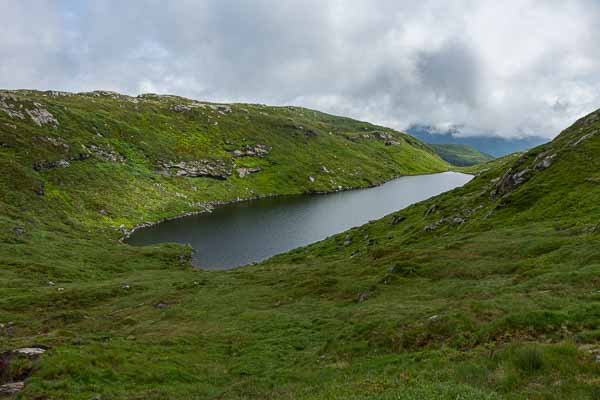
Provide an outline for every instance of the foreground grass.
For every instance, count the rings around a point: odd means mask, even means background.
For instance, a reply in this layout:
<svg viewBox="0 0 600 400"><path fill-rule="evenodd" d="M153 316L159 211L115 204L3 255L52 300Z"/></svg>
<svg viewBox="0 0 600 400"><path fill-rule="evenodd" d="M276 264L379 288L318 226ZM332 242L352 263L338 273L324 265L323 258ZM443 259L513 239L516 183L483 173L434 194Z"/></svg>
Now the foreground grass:
<svg viewBox="0 0 600 400"><path fill-rule="evenodd" d="M22 398L181 399L599 399L600 367L595 358L600 352L600 274L598 157L600 141L595 135L573 147L578 138L598 128L594 118L579 122L551 144L478 168L478 176L468 185L324 241L274 257L258 265L218 272L189 268L189 248L170 244L137 249L120 243L115 227L124 222L127 226L189 210L178 196L152 195L156 184L206 200L235 198L241 188L236 183L197 179L154 177L148 170L132 177L130 167L103 163L51 171L45 176L46 195L40 198L24 189L28 177L40 179L21 162L14 146L2 160L13 172L25 174L21 181L4 179L2 224L4 228L0 254L0 348L6 350L38 344L51 348L38 360L15 359L4 373L4 382L28 375ZM526 182L501 194L492 194L509 167L512 173L531 168ZM285 187L288 192L310 190L312 181L301 178L302 185ZM277 190L275 186L261 189L260 182L241 180L256 192ZM532 167L552 153L552 165L541 171ZM362 174L346 176L350 184L364 183ZM297 165L287 173L294 178L305 171ZM378 151L393 151L377 142L369 145ZM265 169L277 183L279 168ZM15 234L14 226L24 227L25 233ZM406 167L399 163L388 174ZM101 206L108 214L97 216Z"/></svg>

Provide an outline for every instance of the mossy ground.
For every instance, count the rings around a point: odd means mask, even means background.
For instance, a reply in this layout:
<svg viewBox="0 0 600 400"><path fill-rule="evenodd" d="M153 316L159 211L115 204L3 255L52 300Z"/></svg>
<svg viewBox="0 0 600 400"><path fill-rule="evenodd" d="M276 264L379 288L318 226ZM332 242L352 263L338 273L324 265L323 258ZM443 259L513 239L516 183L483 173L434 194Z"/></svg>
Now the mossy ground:
<svg viewBox="0 0 600 400"><path fill-rule="evenodd" d="M599 172L600 137L595 136L573 147L573 140L599 124L577 124L549 145L478 168L479 175L469 184L366 225L252 266L217 273L189 267L189 248L167 245L138 248L120 244L116 228L190 211L190 203L281 193L316 191L378 183L395 175L445 170L448 166L411 139L395 133L406 142L397 147L361 138L361 133L383 128L309 111L245 106L256 119L239 126L233 148L247 142L266 143L274 148L269 158L242 160L262 165L265 171L245 179L221 180L159 177L153 170L153 159L206 157L227 146L218 136L235 129L225 129L230 113L219 118L220 134L182 135L193 130L196 120L168 111L171 99L152 99L147 106L182 124L166 135L155 112L134 116L114 98L92 95L62 98L68 104L64 116L54 99L47 107L62 123L56 130L19 125L20 136L2 128L2 158L1 201L0 288L0 350L45 343L51 348L35 365L21 398L137 399L599 399L600 369L593 352L600 350L600 291ZM31 137L60 131L73 148L77 141L105 140L129 160L125 165L89 159L39 174L30 167L35 159L57 157L56 152L34 146ZM549 151L558 154L549 168L533 173L529 180L501 198L489 195L495 183L507 170L535 164L538 154ZM318 137L285 136L287 117L318 132ZM425 226L458 215L464 224L444 223L427 232ZM22 361L13 365L13 375L32 366ZM93 133L93 125L104 126L103 139ZM45 196L36 195L33 189L44 181ZM132 145L133 130L142 136ZM2 122L16 123L1 113ZM336 170L332 177L321 169ZM21 93L25 98L42 93ZM352 244L343 245L347 234Z"/></svg>

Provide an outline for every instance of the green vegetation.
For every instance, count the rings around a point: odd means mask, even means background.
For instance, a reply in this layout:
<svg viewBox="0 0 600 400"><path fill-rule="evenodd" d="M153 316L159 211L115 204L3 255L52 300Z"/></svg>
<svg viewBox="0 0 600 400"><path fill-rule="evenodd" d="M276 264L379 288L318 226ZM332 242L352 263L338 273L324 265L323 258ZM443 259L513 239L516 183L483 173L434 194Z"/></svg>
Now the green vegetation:
<svg viewBox="0 0 600 400"><path fill-rule="evenodd" d="M484 163L494 159L493 156L483 153L471 146L462 144L429 144L430 147L443 159L453 165L458 166L469 166Z"/></svg>
<svg viewBox="0 0 600 400"><path fill-rule="evenodd" d="M600 220L600 112L584 118L546 145L481 166L471 183L376 221L252 266L217 273L189 267L190 249L176 244L137 248L119 243L120 230L194 210L207 202L271 194L330 190L378 183L398 174L443 171L448 166L414 139L387 129L302 109L232 104L230 113L202 107L175 113L172 108L188 99L150 96L135 99L106 94L51 97L39 92L18 92L12 110L31 109L35 101L54 115L60 124L36 126L26 115L22 120L0 112L1 151L0 202L0 351L41 344L51 348L37 360L14 356L1 376L3 382L28 378L19 398L139 399L598 399L600 339ZM216 158L263 169L242 179L233 174L226 179L169 177L156 173L158 162ZM125 158L124 162L103 161L98 154L79 162L80 146L94 144ZM272 149L266 157L231 157L232 150L263 143ZM68 159L71 166L34 171L33 163ZM373 137L375 131L391 134L394 139Z"/></svg>

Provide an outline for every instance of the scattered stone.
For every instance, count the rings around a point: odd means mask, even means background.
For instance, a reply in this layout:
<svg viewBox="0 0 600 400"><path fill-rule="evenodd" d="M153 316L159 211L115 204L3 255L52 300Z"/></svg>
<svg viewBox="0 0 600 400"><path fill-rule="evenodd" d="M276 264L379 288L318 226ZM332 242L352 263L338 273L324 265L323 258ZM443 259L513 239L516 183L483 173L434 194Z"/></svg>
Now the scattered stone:
<svg viewBox="0 0 600 400"><path fill-rule="evenodd" d="M46 193L45 192L44 182L40 182L38 187L37 185L33 190L37 195L42 196Z"/></svg>
<svg viewBox="0 0 600 400"><path fill-rule="evenodd" d="M262 168L260 167L257 167L253 168L240 168L236 169L236 171L239 177L242 178L243 178L251 174L257 173L262 171Z"/></svg>
<svg viewBox="0 0 600 400"><path fill-rule="evenodd" d="M232 166L223 160L212 160L205 159L201 160L174 162L161 162L160 164L165 174L169 176L196 177L208 177L216 179L225 180L232 172Z"/></svg>
<svg viewBox="0 0 600 400"><path fill-rule="evenodd" d="M357 299L357 303L362 303L369 299L370 295L370 293L368 292L362 292L364 293L360 293Z"/></svg>
<svg viewBox="0 0 600 400"><path fill-rule="evenodd" d="M433 315L429 317L428 320L431 321L435 321L439 319L441 317L438 315Z"/></svg>
<svg viewBox="0 0 600 400"><path fill-rule="evenodd" d="M175 112L180 112L191 111L192 107L189 105L182 104L178 104L171 107L171 110Z"/></svg>
<svg viewBox="0 0 600 400"><path fill-rule="evenodd" d="M0 386L0 394L3 395L13 395L18 393L23 390L24 386L24 382L13 382L11 383L7 383Z"/></svg>
<svg viewBox="0 0 600 400"><path fill-rule="evenodd" d="M94 144L91 144L87 146L83 146L85 150L89 151L92 154L96 157L102 160L112 162L124 163L126 160L124 157L110 149L104 148Z"/></svg>
<svg viewBox="0 0 600 400"><path fill-rule="evenodd" d="M427 232L431 232L437 229L445 223L445 219L443 218L438 221L433 223L426 226L425 225L424 231Z"/></svg>
<svg viewBox="0 0 600 400"><path fill-rule="evenodd" d="M406 220L406 217L402 215L398 215L400 216L394 216L392 220L391 225L396 225Z"/></svg>
<svg viewBox="0 0 600 400"><path fill-rule="evenodd" d="M46 349L37 347L30 347L28 348L20 348L13 351L15 353L21 354L31 358L33 358L37 357L46 352Z"/></svg>
<svg viewBox="0 0 600 400"><path fill-rule="evenodd" d="M25 230L23 227L19 226L18 226L14 228L14 231L15 235L20 236L24 235L26 231Z"/></svg>
<svg viewBox="0 0 600 400"><path fill-rule="evenodd" d="M393 139L394 138L391 134L384 132L379 131L376 131L372 132L373 137L374 136L378 139L386 141L389 141Z"/></svg>
<svg viewBox="0 0 600 400"><path fill-rule="evenodd" d="M323 165L321 168L324 173L330 173L330 172L327 168L327 167Z"/></svg>
<svg viewBox="0 0 600 400"><path fill-rule="evenodd" d="M397 141L393 140L389 140L384 142L385 146L393 146L400 145L401 143Z"/></svg>
<svg viewBox="0 0 600 400"><path fill-rule="evenodd" d="M435 203L426 210L426 211L424 215L427 216L436 211L438 207Z"/></svg>
<svg viewBox="0 0 600 400"><path fill-rule="evenodd" d="M130 289L130 285L126 283L122 284L122 289L123 289L127 290Z"/></svg>
<svg viewBox="0 0 600 400"><path fill-rule="evenodd" d="M34 138L37 140L43 142L52 144L55 147L64 151L68 151L71 147L65 142L63 138L59 137L41 136Z"/></svg>
<svg viewBox="0 0 600 400"><path fill-rule="evenodd" d="M57 287L57 291L62 292L65 290L63 287L59 287L58 289Z"/></svg>
<svg viewBox="0 0 600 400"><path fill-rule="evenodd" d="M154 307L158 309L163 309L168 307L168 304L160 302L158 303L154 306Z"/></svg>
<svg viewBox="0 0 600 400"><path fill-rule="evenodd" d="M458 216L453 216L451 220L454 224L461 224L465 223L465 220L462 218Z"/></svg>
<svg viewBox="0 0 600 400"><path fill-rule="evenodd" d="M55 284L56 283L52 281L48 281L48 286L54 286Z"/></svg>
<svg viewBox="0 0 600 400"><path fill-rule="evenodd" d="M313 176L309 176L309 180L312 184L313 183L315 182L315 178Z"/></svg>

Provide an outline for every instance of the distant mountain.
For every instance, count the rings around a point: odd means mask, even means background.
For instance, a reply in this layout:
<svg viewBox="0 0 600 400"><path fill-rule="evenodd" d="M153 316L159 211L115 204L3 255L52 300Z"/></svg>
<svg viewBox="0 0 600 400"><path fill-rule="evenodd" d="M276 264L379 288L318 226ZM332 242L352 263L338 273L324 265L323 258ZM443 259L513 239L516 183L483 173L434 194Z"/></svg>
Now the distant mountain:
<svg viewBox="0 0 600 400"><path fill-rule="evenodd" d="M444 160L456 166L470 166L486 162L494 159L495 157L485 153L483 153L471 146L463 144L430 144L430 147Z"/></svg>
<svg viewBox="0 0 600 400"><path fill-rule="evenodd" d="M433 144L465 144L473 147L484 153L497 157L516 152L524 151L549 141L548 139L537 136L533 136L519 139L509 139L496 136L481 136L461 137L457 136L455 131L440 132L431 126L421 125L412 125L406 132L420 140L426 143Z"/></svg>

